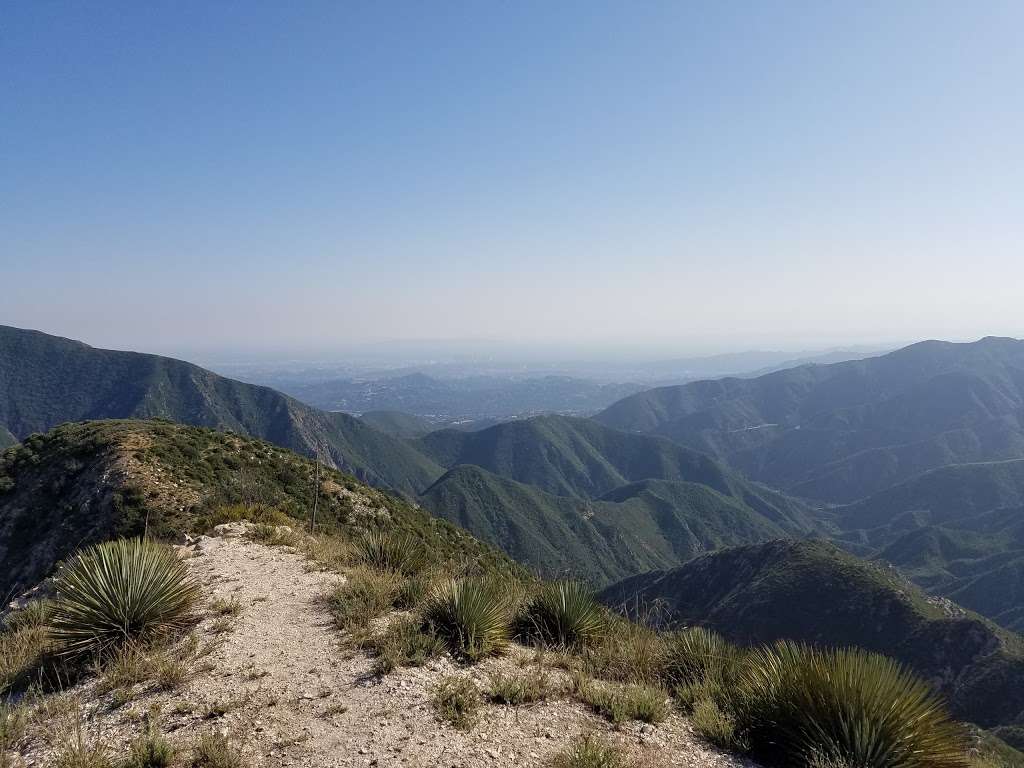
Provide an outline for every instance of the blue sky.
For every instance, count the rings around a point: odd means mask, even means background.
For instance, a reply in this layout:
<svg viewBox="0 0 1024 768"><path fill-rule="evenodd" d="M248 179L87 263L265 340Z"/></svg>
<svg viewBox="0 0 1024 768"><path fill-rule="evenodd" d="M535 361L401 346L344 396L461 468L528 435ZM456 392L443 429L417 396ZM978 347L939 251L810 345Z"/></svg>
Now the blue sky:
<svg viewBox="0 0 1024 768"><path fill-rule="evenodd" d="M381 339L483 338L533 342L660 345L680 351L1023 334L1024 236L1024 4L1018 2L708 3L24 2L0 1L0 323L39 328L99 344L144 349L191 346L312 346Z"/></svg>

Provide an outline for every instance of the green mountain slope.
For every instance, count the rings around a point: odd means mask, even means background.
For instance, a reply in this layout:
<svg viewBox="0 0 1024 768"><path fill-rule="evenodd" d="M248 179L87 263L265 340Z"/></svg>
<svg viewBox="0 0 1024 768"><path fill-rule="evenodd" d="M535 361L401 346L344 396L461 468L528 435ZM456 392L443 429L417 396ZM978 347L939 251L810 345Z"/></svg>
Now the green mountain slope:
<svg viewBox="0 0 1024 768"><path fill-rule="evenodd" d="M737 499L696 483L649 480L623 486L596 500L559 496L498 476L477 466L463 465L452 469L420 497L421 505L547 576L583 578L599 585L648 569L673 566L707 550L741 543L763 541L785 535L782 528Z"/></svg>
<svg viewBox="0 0 1024 768"><path fill-rule="evenodd" d="M856 645L897 657L926 677L948 697L956 715L991 729L1019 747L1024 739L1024 640L949 602L929 598L890 569L858 559L822 542L777 541L709 553L674 569L635 576L605 589L600 596L607 604L634 611L658 603L678 625L704 624L738 642L753 643L789 638L831 646Z"/></svg>
<svg viewBox="0 0 1024 768"><path fill-rule="evenodd" d="M750 379L723 379L655 389L623 399L595 417L601 424L628 431L661 435L723 459L753 478L796 495L844 503L863 498L921 472L949 464L1024 458L1024 342L1012 339L988 338L968 344L927 341L878 357L827 365L806 365Z"/></svg>
<svg viewBox="0 0 1024 768"><path fill-rule="evenodd" d="M875 527L892 524L902 514L916 514L918 521L937 524L962 521L993 509L1024 506L1024 459L949 466L926 472L856 503L841 508L839 523L846 529Z"/></svg>
<svg viewBox="0 0 1024 768"><path fill-rule="evenodd" d="M306 520L315 489L314 462L278 446L242 435L157 421L120 420L65 424L43 435L33 434L20 445L0 454L0 594L8 595L33 585L49 573L55 563L80 546L123 535L149 534L170 539L207 529L223 505L242 504L250 511L274 508L300 521ZM506 558L452 525L335 470L321 470L317 520L319 528L355 532L384 525L412 533L437 551L458 553L467 560L484 559L507 563Z"/></svg>
<svg viewBox="0 0 1024 768"><path fill-rule="evenodd" d="M84 344L36 332L0 326L0 421L17 439L48 430L62 422L111 418L165 418L182 423L231 430L261 438L306 455L322 451L329 462L369 482L412 495L426 487L443 473L441 469L400 440L378 431L349 415L319 411L271 389L230 380L188 363L153 355L95 349Z"/></svg>
<svg viewBox="0 0 1024 768"><path fill-rule="evenodd" d="M386 434L402 438L416 438L424 436L436 428L427 420L415 415L398 411L386 411L382 410L364 412L358 417L361 421Z"/></svg>
<svg viewBox="0 0 1024 768"><path fill-rule="evenodd" d="M0 425L0 451L17 443L19 441L6 428Z"/></svg>
<svg viewBox="0 0 1024 768"><path fill-rule="evenodd" d="M561 416L544 416L506 423L473 433L445 430L432 433L415 443L438 463L449 468L465 464L478 466L507 479L533 486L550 494L583 499L597 499L625 485L646 480L658 480L702 484L749 507L777 526L795 534L816 529L814 512L795 500L747 481L706 455L657 437L628 434L605 427L590 420Z"/></svg>
<svg viewBox="0 0 1024 768"><path fill-rule="evenodd" d="M927 472L834 512L844 532L836 539L851 552L897 565L909 577L932 594L948 597L1014 630L1024 630L1024 460L950 466Z"/></svg>

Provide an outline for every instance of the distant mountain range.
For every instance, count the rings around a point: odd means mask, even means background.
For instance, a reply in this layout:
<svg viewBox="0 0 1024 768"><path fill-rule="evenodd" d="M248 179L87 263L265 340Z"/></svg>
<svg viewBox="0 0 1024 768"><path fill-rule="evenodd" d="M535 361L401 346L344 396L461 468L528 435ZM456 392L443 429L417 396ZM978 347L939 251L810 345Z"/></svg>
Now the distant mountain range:
<svg viewBox="0 0 1024 768"><path fill-rule="evenodd" d="M853 645L895 656L920 673L948 697L955 714L991 729L1012 744L1024 743L1024 639L946 601L930 598L891 569L861 560L822 542L776 541L708 553L676 568L633 576L602 591L601 598L609 605L635 615L656 608L660 617L678 625L705 625L740 643L762 643L787 638L829 646Z"/></svg>
<svg viewBox="0 0 1024 768"><path fill-rule="evenodd" d="M932 468L959 463L1024 458L1024 342L1005 338L987 338L971 344L925 341L876 358L825 365L805 365L750 379L722 379L649 390L621 400L595 417L598 422L621 430L659 435L718 457L750 477L799 496L831 502L853 502Z"/></svg>
<svg viewBox="0 0 1024 768"><path fill-rule="evenodd" d="M930 593L951 598L1012 628L1024 629L1024 437L1021 408L1023 343L1005 339L986 339L974 344L922 343L878 358L828 365L809 365L756 378L702 382L631 396L608 409L597 419L539 415L472 431L432 431L422 419L398 412L371 412L360 418L320 411L270 389L227 379L188 363L150 355L102 350L36 332L0 327L0 444L67 422L85 419L157 417L255 436L310 456L319 448L328 462L374 484L397 491L545 574L582 577L601 585L649 569L670 568L716 548L762 542L783 536L830 538L855 555L896 565ZM770 487L775 483L797 492L833 483L832 503L807 503ZM936 455L931 449L940 443L958 450ZM632 433L615 428L625 418Z"/></svg>

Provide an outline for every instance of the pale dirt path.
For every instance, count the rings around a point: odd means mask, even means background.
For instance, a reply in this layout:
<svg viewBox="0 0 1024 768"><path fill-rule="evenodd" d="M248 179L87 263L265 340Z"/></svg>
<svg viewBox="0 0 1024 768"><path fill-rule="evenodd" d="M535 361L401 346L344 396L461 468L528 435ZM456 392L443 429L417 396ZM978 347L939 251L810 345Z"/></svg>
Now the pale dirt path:
<svg viewBox="0 0 1024 768"><path fill-rule="evenodd" d="M674 716L658 727L633 724L617 729L572 702L557 700L530 707L488 706L476 726L467 734L437 721L430 703L430 686L444 674L456 671L448 660L420 669L403 669L379 679L371 674L371 659L340 647L340 637L315 598L339 580L338 575L313 571L300 555L236 538L203 539L200 556L191 561L212 592L237 599L245 607L224 645L210 657L217 668L210 679L194 684L206 703L244 696L248 700L217 723L241 744L254 763L273 766L430 766L543 766L578 734L600 730L634 754L642 766L730 767L745 764L698 744L681 718ZM487 669L509 661L494 660L463 671L485 686ZM265 676L246 682L258 673Z"/></svg>
<svg viewBox="0 0 1024 768"><path fill-rule="evenodd" d="M637 768L739 768L753 764L717 752L696 740L683 718L675 715L656 727L634 723L616 728L570 700L558 699L527 707L486 706L477 724L467 734L437 720L430 703L431 686L445 673L470 675L485 689L488 671L502 665L511 667L527 650L515 648L509 656L461 670L445 658L424 668L401 669L380 679L371 674L372 661L363 652L347 649L316 598L341 580L339 575L315 570L309 561L289 548L264 546L236 536L200 539L188 564L202 581L208 598L233 598L243 606L217 648L203 660L209 668L175 692L160 692L147 685L136 689L129 705L112 707L110 694L95 696L93 681L71 692L81 700L87 736L105 741L115 755L123 754L129 741L142 731L142 713L158 706L163 730L185 760L202 733L223 732L244 755L244 766L455 768L500 767L532 768L549 765L552 757L583 733L598 732L625 748ZM24 765L39 766L51 764L53 755L42 739L22 757ZM211 639L215 618L205 618L196 631L204 643Z"/></svg>

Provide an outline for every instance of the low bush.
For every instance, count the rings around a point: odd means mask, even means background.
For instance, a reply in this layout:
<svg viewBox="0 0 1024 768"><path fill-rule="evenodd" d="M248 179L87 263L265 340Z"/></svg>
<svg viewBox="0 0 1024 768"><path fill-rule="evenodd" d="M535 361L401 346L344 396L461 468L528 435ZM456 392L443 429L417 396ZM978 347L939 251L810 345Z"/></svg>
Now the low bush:
<svg viewBox="0 0 1024 768"><path fill-rule="evenodd" d="M349 632L365 628L373 620L392 608L399 590L399 577L396 573L362 567L352 569L344 582L338 585L326 598L326 604L338 628Z"/></svg>
<svg viewBox="0 0 1024 768"><path fill-rule="evenodd" d="M665 637L664 665L663 674L666 681L672 687L715 681L721 683L733 683L740 674L741 651L716 633L703 627L694 627L670 634Z"/></svg>
<svg viewBox="0 0 1024 768"><path fill-rule="evenodd" d="M743 678L740 714L754 752L786 765L824 764L870 768L964 768L967 764L964 734L960 726L950 719L939 699L926 684L889 658L859 650L824 650L782 641L770 647L754 651Z"/></svg>
<svg viewBox="0 0 1024 768"><path fill-rule="evenodd" d="M511 619L507 597L500 592L491 581L479 578L465 578L445 582L435 588L424 604L422 612L425 621L446 644L453 654L471 661L475 661L503 650L509 641Z"/></svg>
<svg viewBox="0 0 1024 768"><path fill-rule="evenodd" d="M373 650L377 653L373 668L377 674L386 674L399 667L414 666L421 666L429 660L443 654L446 645L416 617L403 617L393 621L382 635L370 637L362 645Z"/></svg>
<svg viewBox="0 0 1024 768"><path fill-rule="evenodd" d="M540 644L571 648L576 648L595 642L604 634L606 626L605 612L596 601L592 591L580 582L571 581L544 584L529 601L520 622L521 630L524 636Z"/></svg>
<svg viewBox="0 0 1024 768"><path fill-rule="evenodd" d="M615 681L659 685L663 677L665 645L662 635L646 627L619 618L611 617L605 633L598 642L584 649L583 657L587 671L593 676Z"/></svg>
<svg viewBox="0 0 1024 768"><path fill-rule="evenodd" d="M420 607L441 579L433 572L422 572L403 579L400 583L395 600L395 607L402 610L411 610Z"/></svg>
<svg viewBox="0 0 1024 768"><path fill-rule="evenodd" d="M168 546L150 541L133 539L108 542L94 546L76 555L56 578L57 595L51 620L52 632L63 653L72 655L109 651L133 641L145 642L178 631L187 625L200 593L198 583L189 575L187 567Z"/></svg>
<svg viewBox="0 0 1024 768"><path fill-rule="evenodd" d="M433 690L432 704L439 718L462 730L469 730L475 722L480 708L481 696L479 689L469 678L457 676L448 676L441 679Z"/></svg>

